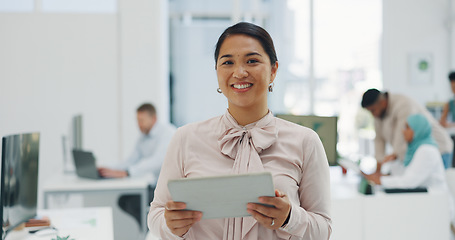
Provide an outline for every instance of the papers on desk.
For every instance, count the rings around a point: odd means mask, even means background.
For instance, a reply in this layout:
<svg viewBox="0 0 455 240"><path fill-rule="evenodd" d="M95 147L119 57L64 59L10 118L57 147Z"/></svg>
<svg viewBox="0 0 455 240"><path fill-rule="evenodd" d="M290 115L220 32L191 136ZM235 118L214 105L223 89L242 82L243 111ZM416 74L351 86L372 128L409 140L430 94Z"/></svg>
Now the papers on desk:
<svg viewBox="0 0 455 240"><path fill-rule="evenodd" d="M98 213L96 208L90 209L92 208L86 208L82 210L80 209L65 209L65 211L52 211L51 222L57 222L59 228L66 229L74 229L85 230L92 229L97 227L97 221L99 218ZM39 212L42 215L46 214L46 209Z"/></svg>
<svg viewBox="0 0 455 240"><path fill-rule="evenodd" d="M359 165L353 161L346 159L339 159L338 162L339 166L340 165L346 169L354 171L356 173L361 173L361 171Z"/></svg>

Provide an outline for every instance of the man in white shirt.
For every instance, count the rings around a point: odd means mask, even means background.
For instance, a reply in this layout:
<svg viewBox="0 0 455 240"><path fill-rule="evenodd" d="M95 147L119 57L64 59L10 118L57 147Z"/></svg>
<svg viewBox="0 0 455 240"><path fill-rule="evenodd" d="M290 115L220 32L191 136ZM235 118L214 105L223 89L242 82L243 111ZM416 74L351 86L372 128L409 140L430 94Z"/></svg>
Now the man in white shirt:
<svg viewBox="0 0 455 240"><path fill-rule="evenodd" d="M172 124L158 121L155 107L149 103L143 103L137 110L137 121L141 134L132 153L125 161L118 164L111 168L103 167L98 168L100 175L107 178L116 178L135 177L150 176L149 195L149 202L153 201L155 187L167 149L167 147L176 129ZM141 213L142 209L140 205L140 195L122 195L118 201L119 206L134 217L138 222L140 227L142 222Z"/></svg>
<svg viewBox="0 0 455 240"><path fill-rule="evenodd" d="M429 122L432 128L432 135L436 142L444 162L451 162L453 150L453 142L448 134L445 130L426 108L407 96L385 92L381 92L376 89L370 89L364 93L362 100L361 106L370 111L374 117L374 123L376 134L375 141L375 157L378 162L378 168L383 163L394 160L403 160L407 149L407 144L402 134L408 116L419 113L425 116ZM390 144L393 149L392 153L386 154L386 144Z"/></svg>
<svg viewBox="0 0 455 240"><path fill-rule="evenodd" d="M149 103L143 103L137 110L137 119L139 128L142 134L139 138L133 151L129 157L124 161L111 168L102 167L98 168L101 176L109 178L117 178L143 176L149 174L153 174L155 179L152 184L154 185L158 177L162 163L166 154L167 146L176 130L174 126L168 123L158 122L155 107Z"/></svg>

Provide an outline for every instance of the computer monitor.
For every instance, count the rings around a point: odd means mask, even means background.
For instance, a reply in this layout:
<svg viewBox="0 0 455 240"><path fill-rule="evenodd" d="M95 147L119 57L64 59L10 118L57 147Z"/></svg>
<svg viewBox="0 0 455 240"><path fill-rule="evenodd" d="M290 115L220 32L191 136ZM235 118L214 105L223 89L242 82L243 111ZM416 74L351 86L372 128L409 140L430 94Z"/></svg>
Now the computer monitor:
<svg viewBox="0 0 455 240"><path fill-rule="evenodd" d="M309 115L301 115L281 114L277 114L276 117L307 127L313 129L319 136L321 140L325 150L328 160L330 166L334 166L337 165L337 157L338 159L337 150L337 116L328 117Z"/></svg>
<svg viewBox="0 0 455 240"><path fill-rule="evenodd" d="M5 239L8 232L23 223L36 216L37 210L38 176L39 142L40 133L25 133L2 137L2 152L0 198L1 207L0 208L0 214L2 217L2 229L1 231L2 239Z"/></svg>
<svg viewBox="0 0 455 240"><path fill-rule="evenodd" d="M74 163L73 159L72 150L83 150L83 118L82 114L77 114L72 117L70 123L69 128L68 135L62 135L62 143L63 163L63 167L64 173L73 173L75 169L74 167Z"/></svg>
<svg viewBox="0 0 455 240"><path fill-rule="evenodd" d="M83 127L82 123L83 123L81 114L79 114L74 116L73 115L72 121L71 136L72 134L71 143L71 149L82 150L83 146L83 142L82 127Z"/></svg>

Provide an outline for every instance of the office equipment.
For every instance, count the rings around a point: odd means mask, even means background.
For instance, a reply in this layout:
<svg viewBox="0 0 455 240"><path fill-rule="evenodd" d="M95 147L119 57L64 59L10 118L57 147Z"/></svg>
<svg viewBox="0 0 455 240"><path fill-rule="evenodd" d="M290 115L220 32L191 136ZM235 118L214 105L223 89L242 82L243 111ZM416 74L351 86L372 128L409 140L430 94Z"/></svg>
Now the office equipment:
<svg viewBox="0 0 455 240"><path fill-rule="evenodd" d="M83 147L83 134L82 129L83 131L83 127L82 123L83 123L81 114L80 114L73 116L72 121L72 129L71 127L72 132L72 136L71 149L76 149L81 150Z"/></svg>
<svg viewBox="0 0 455 240"><path fill-rule="evenodd" d="M61 208L66 206L52 204L54 199L63 195L72 196L83 195L83 207L99 207L110 206L112 210L114 225L114 232L115 240L136 239L136 235L144 235L147 231L147 213L149 208L148 195L149 177L131 178L110 178L99 181L95 181L91 179L81 178L73 174L69 174L57 173L50 177L40 186L43 193L43 203L45 209ZM119 198L123 195L140 195L141 202L140 206L142 215L140 224L130 215L122 210L118 205ZM96 239L108 239L106 238L93 238Z"/></svg>
<svg viewBox="0 0 455 240"><path fill-rule="evenodd" d="M325 150L330 167L337 165L337 160L338 156L337 151L337 116L327 117L307 115L277 114L276 117L310 128L314 130L319 136L321 140Z"/></svg>
<svg viewBox="0 0 455 240"><path fill-rule="evenodd" d="M76 169L76 172L77 176L84 178L97 179L101 179L102 177L100 176L96 166L96 160L92 152L85 151L81 150L73 149L72 153L73 153L74 164Z"/></svg>
<svg viewBox="0 0 455 240"><path fill-rule="evenodd" d="M81 150L83 149L83 118L81 114L77 114L72 117L69 126L69 130L67 135L62 135L62 141L63 163L63 169L65 173L71 173L75 171L74 161L72 153L72 149Z"/></svg>
<svg viewBox="0 0 455 240"><path fill-rule="evenodd" d="M236 217L249 216L247 212L247 203L252 202L258 202L258 197L263 196L275 196L272 177L271 173L267 172L257 173L211 177L191 178L187 178L168 181L168 187L172 197L173 201L186 202L187 209L201 211L203 214L203 219Z"/></svg>
<svg viewBox="0 0 455 240"><path fill-rule="evenodd" d="M0 214L2 217L2 227L1 234L3 240L7 236L9 232L20 224L25 222L36 215L37 207L38 179L39 140L40 133L26 133L13 135L2 137L2 156L1 185Z"/></svg>
<svg viewBox="0 0 455 240"><path fill-rule="evenodd" d="M427 188L421 187L417 187L419 188L384 188L384 192L387 193L404 193L421 192L428 192Z"/></svg>

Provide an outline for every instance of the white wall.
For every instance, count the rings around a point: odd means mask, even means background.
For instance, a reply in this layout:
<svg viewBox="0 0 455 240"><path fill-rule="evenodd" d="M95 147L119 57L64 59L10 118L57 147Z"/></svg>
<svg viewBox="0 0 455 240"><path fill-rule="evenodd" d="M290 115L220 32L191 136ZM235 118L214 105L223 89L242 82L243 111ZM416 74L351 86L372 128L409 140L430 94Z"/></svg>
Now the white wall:
<svg viewBox="0 0 455 240"><path fill-rule="evenodd" d="M158 117L160 121L169 121L169 62L168 5L167 0L119 0L119 23L118 27L120 42L120 73L121 78L119 102L121 111L118 117L121 121L120 142L122 149L120 155L124 158L131 152L139 133L136 120L136 110L139 105L145 101L152 102L157 109Z"/></svg>
<svg viewBox="0 0 455 240"><path fill-rule="evenodd" d="M390 90L391 92L402 93L412 97L423 104L430 101L447 101L452 95L447 75L450 70L449 59L451 58L449 46L448 11L449 0L383 0L383 42L382 57L383 85L385 90ZM431 84L411 84L409 79L408 54L416 52L432 53L433 57L434 69Z"/></svg>
<svg viewBox="0 0 455 240"><path fill-rule="evenodd" d="M61 135L69 133L70 120L72 116L79 113L83 114L83 147L94 151L100 163L105 164L121 160L130 152L139 133L135 117L135 111L140 102L149 101L155 104L162 120L169 120L167 25L167 0L119 0L119 14L46 13L40 12L18 13L0 13L0 136L22 132L41 131L40 161L40 184L46 181L47 177L56 173L61 173L63 168Z"/></svg>
<svg viewBox="0 0 455 240"><path fill-rule="evenodd" d="M84 120L84 146L95 151L101 159L116 159L118 152L111 149L118 149L118 131L116 131L118 109L116 105L117 93L117 77L116 70L117 66L116 15L50 14L25 14L0 14L0 31L3 35L0 39L0 109L0 134L3 135L29 131L37 131L41 132L40 151L40 183L47 176L62 169L62 149L61 136L68 133L72 115L82 113Z"/></svg>

